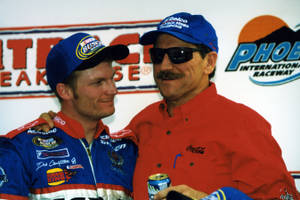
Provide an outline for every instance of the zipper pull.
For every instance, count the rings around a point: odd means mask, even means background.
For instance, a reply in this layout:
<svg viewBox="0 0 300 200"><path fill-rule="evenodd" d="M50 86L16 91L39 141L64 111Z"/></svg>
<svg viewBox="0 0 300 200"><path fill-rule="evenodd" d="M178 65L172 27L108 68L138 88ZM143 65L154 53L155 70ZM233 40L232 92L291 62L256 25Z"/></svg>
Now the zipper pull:
<svg viewBox="0 0 300 200"><path fill-rule="evenodd" d="M89 147L86 147L87 152L89 157L91 157L91 152Z"/></svg>

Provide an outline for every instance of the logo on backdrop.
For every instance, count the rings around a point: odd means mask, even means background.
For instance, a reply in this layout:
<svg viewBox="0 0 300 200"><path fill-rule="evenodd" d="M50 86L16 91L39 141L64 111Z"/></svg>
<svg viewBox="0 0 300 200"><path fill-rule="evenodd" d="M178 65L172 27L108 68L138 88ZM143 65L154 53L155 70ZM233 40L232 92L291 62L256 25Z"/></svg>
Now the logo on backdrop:
<svg viewBox="0 0 300 200"><path fill-rule="evenodd" d="M238 41L238 45L228 65L225 70L225 72L230 72L247 73L249 76L249 80L255 84L263 86L272 86L284 84L296 80L300 78L300 24L297 25L294 30L290 27L281 19L277 17L269 15L263 15L255 18L248 22L243 28L240 33Z"/></svg>
<svg viewBox="0 0 300 200"><path fill-rule="evenodd" d="M0 99L32 97L41 96L52 96L53 94L48 85L46 78L45 62L50 49L61 40L77 32L85 32L101 39L106 46L110 45L123 44L128 46L130 50L130 54L127 58L114 62L113 66L116 72L114 77L119 93L124 93L157 92L157 88L154 82L152 74L152 67L149 52L150 45L146 46L139 45L139 38L143 33L154 29L160 20L153 20L151 21L144 21L108 23L96 24L52 26L44 27L0 28Z"/></svg>

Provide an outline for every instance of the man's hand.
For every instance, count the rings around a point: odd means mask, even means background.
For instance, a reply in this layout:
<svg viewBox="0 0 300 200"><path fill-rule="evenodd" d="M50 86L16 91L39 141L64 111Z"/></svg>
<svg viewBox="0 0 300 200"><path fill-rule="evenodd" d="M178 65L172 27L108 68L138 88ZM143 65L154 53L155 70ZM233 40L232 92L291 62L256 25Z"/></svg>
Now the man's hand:
<svg viewBox="0 0 300 200"><path fill-rule="evenodd" d="M157 193L154 197L155 200L161 200L166 199L166 197L169 191L176 191L184 195L193 199L197 199L197 200L202 198L206 196L207 196L207 194L203 192L195 190L192 188L186 185L178 185L176 186L172 186L161 191Z"/></svg>
<svg viewBox="0 0 300 200"><path fill-rule="evenodd" d="M53 120L57 113L54 112L50 110L48 113L43 113L38 117L43 119L48 123L38 125L38 126L33 127L34 130L47 132L52 128L54 127L54 123Z"/></svg>

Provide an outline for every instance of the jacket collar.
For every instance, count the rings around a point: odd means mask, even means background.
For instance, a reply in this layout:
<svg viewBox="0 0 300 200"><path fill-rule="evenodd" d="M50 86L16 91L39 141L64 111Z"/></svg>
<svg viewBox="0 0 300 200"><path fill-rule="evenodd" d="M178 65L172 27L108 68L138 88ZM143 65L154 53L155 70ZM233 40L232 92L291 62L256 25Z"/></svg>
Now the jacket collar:
<svg viewBox="0 0 300 200"><path fill-rule="evenodd" d="M75 138L80 139L85 138L85 135L84 130L81 124L77 121L64 114L64 113L60 111L55 117L54 120L55 126L60 128L66 132L69 135ZM105 125L103 123L100 119L98 123L98 128L96 133L94 137L95 138L99 137L101 133L105 130L108 134L109 132L109 128Z"/></svg>

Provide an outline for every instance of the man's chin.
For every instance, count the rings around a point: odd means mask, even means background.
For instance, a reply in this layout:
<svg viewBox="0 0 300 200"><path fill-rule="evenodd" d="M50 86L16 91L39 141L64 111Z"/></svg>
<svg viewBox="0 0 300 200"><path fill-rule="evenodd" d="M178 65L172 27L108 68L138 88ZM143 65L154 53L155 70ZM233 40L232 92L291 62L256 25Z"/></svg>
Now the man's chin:
<svg viewBox="0 0 300 200"><path fill-rule="evenodd" d="M102 118L108 117L114 114L115 113L115 109L114 109L110 111L108 111L103 113L103 117Z"/></svg>
<svg viewBox="0 0 300 200"><path fill-rule="evenodd" d="M114 114L115 110L114 107L113 109L103 110L100 112L96 114L95 112L94 115L92 118L96 120L100 120L104 118L108 117Z"/></svg>
<svg viewBox="0 0 300 200"><path fill-rule="evenodd" d="M167 99L171 98L175 98L173 97L176 96L177 92L174 88L175 87L171 87L166 85L160 85L159 88L159 90L162 96Z"/></svg>
<svg viewBox="0 0 300 200"><path fill-rule="evenodd" d="M179 97L175 94L177 93L171 92L173 93L169 92L163 92L165 93L161 92L161 94L165 100L170 101L176 101L178 98Z"/></svg>

